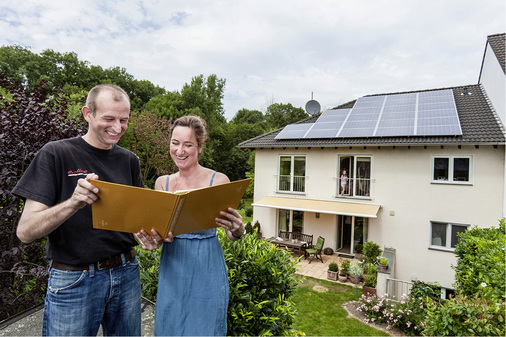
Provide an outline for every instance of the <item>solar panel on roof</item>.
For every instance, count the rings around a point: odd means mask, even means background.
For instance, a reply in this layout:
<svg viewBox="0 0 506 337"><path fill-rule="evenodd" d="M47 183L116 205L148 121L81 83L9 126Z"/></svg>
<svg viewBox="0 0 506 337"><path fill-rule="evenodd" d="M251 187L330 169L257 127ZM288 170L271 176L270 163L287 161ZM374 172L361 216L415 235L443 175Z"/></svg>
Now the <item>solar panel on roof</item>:
<svg viewBox="0 0 506 337"><path fill-rule="evenodd" d="M285 127L275 138L276 139L293 139L304 138L304 136L307 132L313 125L313 123L307 123L303 124L290 124L286 126Z"/></svg>
<svg viewBox="0 0 506 337"><path fill-rule="evenodd" d="M408 136L460 135L462 134L452 89L399 94L362 97L357 100L352 109L337 109L327 110L322 113L315 123L305 124L292 124L285 127L275 138L279 139L300 138L330 138Z"/></svg>

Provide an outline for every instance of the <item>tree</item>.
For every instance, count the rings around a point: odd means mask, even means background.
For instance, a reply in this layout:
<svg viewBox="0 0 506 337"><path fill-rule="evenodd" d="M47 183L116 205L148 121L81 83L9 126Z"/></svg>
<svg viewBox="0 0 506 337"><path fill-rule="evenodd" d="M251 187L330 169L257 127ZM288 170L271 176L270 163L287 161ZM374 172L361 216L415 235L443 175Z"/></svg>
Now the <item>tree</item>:
<svg viewBox="0 0 506 337"><path fill-rule="evenodd" d="M39 85L35 85L31 92L18 82L11 80L4 74L0 74L0 146L0 182L2 206L0 210L0 242L3 252L0 258L0 287L2 291L0 295L0 320L39 303L43 299L47 276L47 262L44 257L43 239L27 245L21 243L16 236L16 228L22 207L22 201L10 193L40 148L49 141L73 137L85 133L84 122L67 118L67 104L66 97L62 90L51 87L47 82L43 82Z"/></svg>
<svg viewBox="0 0 506 337"><path fill-rule="evenodd" d="M166 174L174 173L176 168L170 157L170 133L171 123L166 119L158 116L151 112L144 111L143 113L132 112L130 117L129 124L127 131L120 141L120 145L133 151L139 158L141 165L143 179L146 186L153 188L157 177Z"/></svg>
<svg viewBox="0 0 506 337"><path fill-rule="evenodd" d="M289 102L288 104L274 103L269 106L265 114L266 120L269 128L272 130L280 128L292 123L294 123L308 117L308 114L301 108L294 108Z"/></svg>
<svg viewBox="0 0 506 337"><path fill-rule="evenodd" d="M42 81L47 81L52 87L61 87L70 96L85 90L86 92L96 85L103 83L111 83L116 84L123 88L130 96L132 110L139 110L153 97L165 93L164 89L154 85L146 80L138 81L122 67L113 67L106 69L92 65L87 61L80 60L75 52L61 53L46 49L38 55L33 53L29 49L19 46L5 46L0 48L0 73L4 73L19 82L24 84L26 89L30 91Z"/></svg>

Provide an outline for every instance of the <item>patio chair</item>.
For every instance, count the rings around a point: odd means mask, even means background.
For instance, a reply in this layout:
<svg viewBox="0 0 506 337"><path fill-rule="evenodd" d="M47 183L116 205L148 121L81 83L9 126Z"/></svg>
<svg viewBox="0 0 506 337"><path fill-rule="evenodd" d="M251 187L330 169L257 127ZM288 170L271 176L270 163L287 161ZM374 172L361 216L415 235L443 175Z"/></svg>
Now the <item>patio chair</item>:
<svg viewBox="0 0 506 337"><path fill-rule="evenodd" d="M316 245L312 248L307 248L305 251L305 258L310 257L309 263L311 263L313 255L317 260L320 260L323 264L322 253L323 247L325 239L323 237L319 236Z"/></svg>

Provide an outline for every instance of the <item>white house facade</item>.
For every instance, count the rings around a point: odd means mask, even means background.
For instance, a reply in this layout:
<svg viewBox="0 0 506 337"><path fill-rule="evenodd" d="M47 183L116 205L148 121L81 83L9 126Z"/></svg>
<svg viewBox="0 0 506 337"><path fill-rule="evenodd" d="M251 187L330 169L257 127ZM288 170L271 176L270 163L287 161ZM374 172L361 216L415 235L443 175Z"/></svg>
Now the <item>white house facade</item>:
<svg viewBox="0 0 506 337"><path fill-rule="evenodd" d="M466 86L367 96L308 118L297 123L243 142L238 147L255 150L254 211L252 220L260 223L264 237L278 236L279 229L325 237L325 246L344 256L353 256L356 244L372 240L395 254L395 262L390 277L407 281L419 280L439 283L444 290L453 289L454 273L451 266L457 263L453 250L458 240L457 234L472 226L487 227L496 226L505 213L505 131L496 107L504 109L504 101L496 103L481 83ZM484 60L480 78L493 77L487 64ZM347 173L346 184L343 189L341 176L344 169ZM501 71L504 85L504 64L493 71ZM368 110L370 101L375 103L377 111ZM359 115L359 105L366 106ZM438 101L444 95L446 102Z"/></svg>

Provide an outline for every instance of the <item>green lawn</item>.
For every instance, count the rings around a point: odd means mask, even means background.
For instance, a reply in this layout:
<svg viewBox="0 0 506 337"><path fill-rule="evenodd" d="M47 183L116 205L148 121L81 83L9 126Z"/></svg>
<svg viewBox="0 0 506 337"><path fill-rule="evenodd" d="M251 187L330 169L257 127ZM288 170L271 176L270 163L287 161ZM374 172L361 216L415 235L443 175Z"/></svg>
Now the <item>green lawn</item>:
<svg viewBox="0 0 506 337"><path fill-rule="evenodd" d="M384 332L371 327L354 318L347 318L347 311L343 308L342 304L351 300L357 299L362 293L361 289L338 284L324 280L307 277L297 276L301 281L294 291L292 298L297 310L297 315L294 320L292 328L298 331L303 331L306 336L390 336ZM316 285L324 287L329 290L325 292L318 292L312 289Z"/></svg>
<svg viewBox="0 0 506 337"><path fill-rule="evenodd" d="M246 217L245 214L245 209L238 209L238 211L243 218L243 223L253 222L251 217ZM243 199L244 205L244 207L251 207L252 199Z"/></svg>

